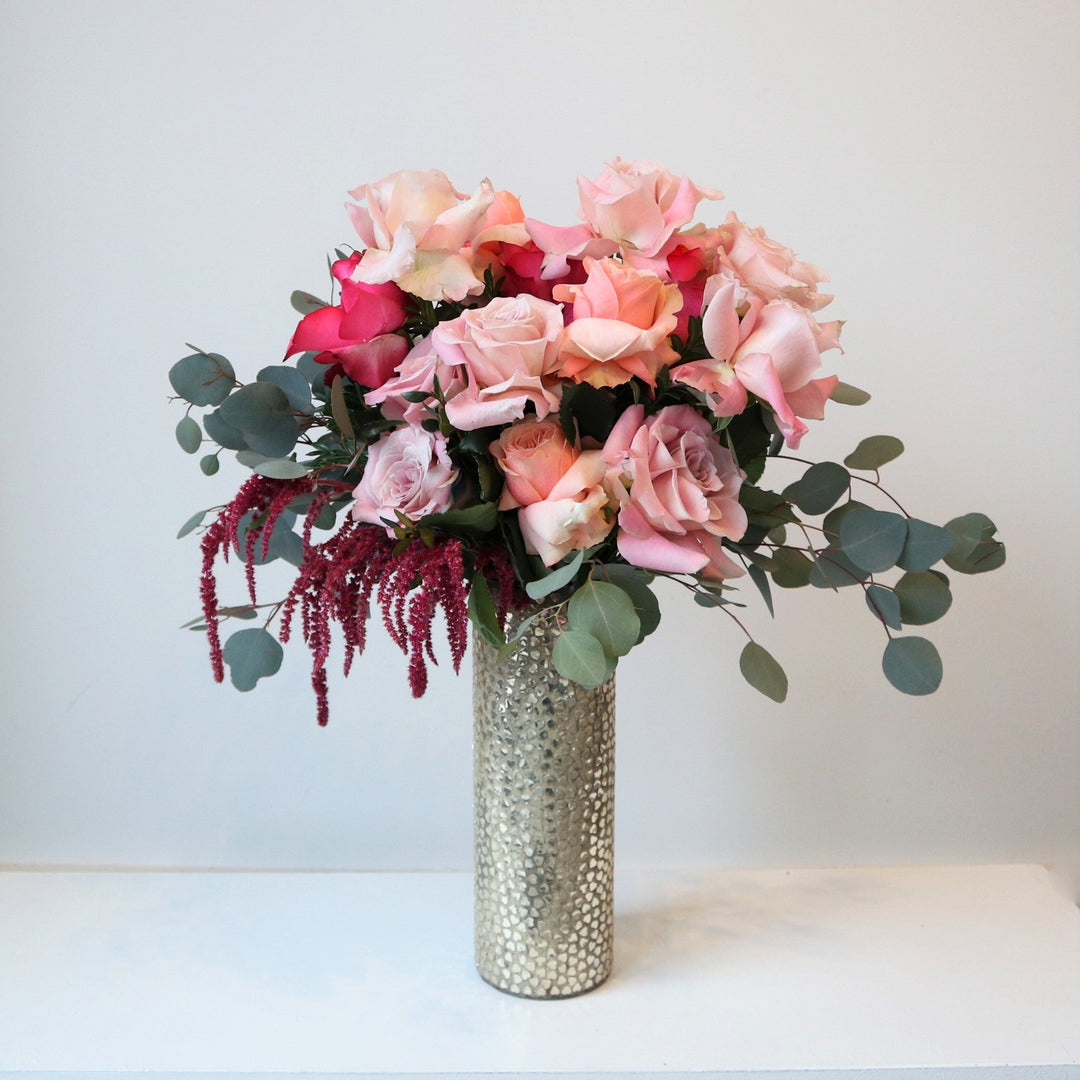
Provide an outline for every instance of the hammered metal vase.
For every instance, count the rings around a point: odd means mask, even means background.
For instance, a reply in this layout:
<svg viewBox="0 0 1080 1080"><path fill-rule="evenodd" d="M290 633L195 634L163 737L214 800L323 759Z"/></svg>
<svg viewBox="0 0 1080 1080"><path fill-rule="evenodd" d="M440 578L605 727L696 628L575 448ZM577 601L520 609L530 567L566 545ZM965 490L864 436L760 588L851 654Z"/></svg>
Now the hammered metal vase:
<svg viewBox="0 0 1080 1080"><path fill-rule="evenodd" d="M589 691L559 675L550 661L554 635L550 625L536 617L512 653L499 664L497 651L474 636L474 732L475 958L481 978L501 991L528 998L551 999L575 996L597 987L610 974L613 951L613 880L615 679ZM512 615L508 635L533 611Z"/></svg>

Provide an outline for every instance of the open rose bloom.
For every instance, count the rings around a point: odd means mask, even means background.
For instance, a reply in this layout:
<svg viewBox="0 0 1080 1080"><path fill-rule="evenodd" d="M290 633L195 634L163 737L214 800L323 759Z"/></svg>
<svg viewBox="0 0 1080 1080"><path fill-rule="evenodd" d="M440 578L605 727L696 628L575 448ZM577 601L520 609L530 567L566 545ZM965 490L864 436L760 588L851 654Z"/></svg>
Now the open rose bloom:
<svg viewBox="0 0 1080 1080"><path fill-rule="evenodd" d="M435 610L442 607L456 664L465 649L467 615L488 641L499 641L506 610L533 601L574 637L558 658L564 675L589 686L606 680L618 657L657 625L654 578L673 577L709 606L724 608L756 587L772 609L769 576L779 587L857 585L888 636L886 675L910 694L936 684L929 644L892 641L906 611L945 610L943 576L926 573L939 558L969 574L992 568L1005 556L988 519L970 514L944 528L864 505L846 467L831 462L766 483L768 462L799 449L832 400L856 405L867 395L838 381L840 321L823 319L825 273L758 228L712 206L724 196L654 162L615 160L594 177L578 177L578 221L553 225L530 217L517 196L482 178L461 190L439 170L405 170L353 189L346 209L360 246L344 246L331 261L328 300L298 292L293 301L303 315L285 350L293 366L264 368L254 383L239 382L225 359L207 352L184 358L170 375L192 407L209 408L204 432L255 472L205 536L202 594L217 675L224 670L212 563L234 551L248 564L252 612L255 562L287 556L300 567L296 585L281 607L283 640L299 625L315 657L313 679L324 709L330 624L341 624L348 658L362 647L370 603L382 604L384 625L409 654L412 688L422 689ZM752 639L743 674L771 697L783 697L774 663ZM874 471L898 452L899 441L880 436L845 459L850 468ZM195 419L185 416L176 435L191 453L204 440ZM894 591L873 576L895 566L907 573ZM245 657L275 654L263 638L246 641Z"/></svg>

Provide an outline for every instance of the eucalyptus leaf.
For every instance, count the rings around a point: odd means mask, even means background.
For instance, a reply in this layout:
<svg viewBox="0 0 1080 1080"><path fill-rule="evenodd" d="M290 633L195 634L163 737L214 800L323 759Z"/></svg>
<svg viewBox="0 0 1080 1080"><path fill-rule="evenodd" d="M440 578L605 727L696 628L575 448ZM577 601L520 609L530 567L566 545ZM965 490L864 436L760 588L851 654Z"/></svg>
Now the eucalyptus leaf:
<svg viewBox="0 0 1080 1080"><path fill-rule="evenodd" d="M339 376L333 380L330 390L331 409L333 418L343 436L351 440L356 441L356 435L346 403L344 393L344 379Z"/></svg>
<svg viewBox="0 0 1080 1080"><path fill-rule="evenodd" d="M626 654L637 643L640 633L640 621L630 598L619 586L590 578L571 597L567 611L569 626L574 629L583 630L597 639L608 656L616 657Z"/></svg>
<svg viewBox="0 0 1080 1080"><path fill-rule="evenodd" d="M227 422L221 415L219 409L204 414L203 419L203 426L208 436L223 448L238 451L248 450L248 444L242 432Z"/></svg>
<svg viewBox="0 0 1080 1080"><path fill-rule="evenodd" d="M188 454L194 454L198 452L202 441L202 431L197 421L190 416L185 415L178 423L175 430L176 439L181 448Z"/></svg>
<svg viewBox="0 0 1080 1080"><path fill-rule="evenodd" d="M851 468L866 471L874 471L900 456L904 450L904 446L900 439L886 435L876 435L862 439L855 450L844 459L844 464Z"/></svg>
<svg viewBox="0 0 1080 1080"><path fill-rule="evenodd" d="M273 383L258 381L246 385L233 393L223 402L218 411L222 419L232 427L242 432L248 447L271 457L285 457L294 446L299 432L299 426L292 415L293 409L284 391Z"/></svg>
<svg viewBox="0 0 1080 1080"><path fill-rule="evenodd" d="M227 359L219 354L207 353L195 353L181 359L169 370L169 381L176 393L195 406L215 406L221 404L229 395L236 384L234 369Z"/></svg>
<svg viewBox="0 0 1080 1080"><path fill-rule="evenodd" d="M558 635L552 650L552 661L557 671L566 678L588 689L597 688L606 682L610 674L608 657L601 642L595 637L582 629L570 628Z"/></svg>
<svg viewBox="0 0 1080 1080"><path fill-rule="evenodd" d="M947 580L944 576L931 571L908 571L895 583L894 591L899 603L901 620L907 625L926 625L942 617L951 608L952 596Z"/></svg>
<svg viewBox="0 0 1080 1080"><path fill-rule="evenodd" d="M865 577L864 570L852 563L840 548L828 547L818 552L809 576L809 584L818 588L836 589L861 583Z"/></svg>
<svg viewBox="0 0 1080 1080"><path fill-rule="evenodd" d="M222 654L225 663L229 666L232 684L240 691L250 691L261 678L272 676L280 669L283 657L283 650L277 639L264 628L247 628L234 633L226 640Z"/></svg>
<svg viewBox="0 0 1080 1080"><path fill-rule="evenodd" d="M301 538L294 532L286 528L275 527L271 537L269 548L269 555L271 559L275 557L282 559L295 567L300 567L303 561L303 547Z"/></svg>
<svg viewBox="0 0 1080 1080"><path fill-rule="evenodd" d="M935 646L925 638L908 636L891 639L883 654L882 667L887 678L894 687L904 693L918 696L933 693L940 686L943 670L940 656Z"/></svg>
<svg viewBox="0 0 1080 1080"><path fill-rule="evenodd" d="M871 507L854 499L850 500L836 507L825 516L822 523L822 529L827 540L832 544L837 544L840 539L842 523L845 517L857 509L871 509Z"/></svg>
<svg viewBox="0 0 1080 1080"><path fill-rule="evenodd" d="M850 384L838 382L830 394L829 399L840 404L851 406L860 406L871 400L871 395L867 392Z"/></svg>
<svg viewBox="0 0 1080 1080"><path fill-rule="evenodd" d="M206 510L201 510L191 516L181 527L177 534L177 540L189 534L202 522L208 511Z"/></svg>
<svg viewBox="0 0 1080 1080"><path fill-rule="evenodd" d="M302 315L310 314L313 311L330 306L328 303L320 299L309 293L299 290L294 290L290 297L290 304L296 311Z"/></svg>
<svg viewBox="0 0 1080 1080"><path fill-rule="evenodd" d="M953 545L953 536L947 529L912 517L907 523L907 537L897 564L900 568L910 571L926 571L945 556Z"/></svg>
<svg viewBox="0 0 1080 1080"><path fill-rule="evenodd" d="M771 573L773 583L780 588L792 589L807 586L810 582L810 577L814 564L808 557L795 548L783 547L775 551L772 558L775 568Z"/></svg>
<svg viewBox="0 0 1080 1080"><path fill-rule="evenodd" d="M740 656L740 671L748 683L771 700L781 703L786 699L788 688L787 676L780 665L769 652L756 642L751 641L746 644Z"/></svg>
<svg viewBox="0 0 1080 1080"><path fill-rule="evenodd" d="M571 560L543 577L526 583L525 590L530 598L538 600L570 584L576 576L581 567L585 553L579 550Z"/></svg>
<svg viewBox="0 0 1080 1080"><path fill-rule="evenodd" d="M849 488L851 476L843 466L833 462L826 461L818 463L810 467L798 482L798 490L795 504L805 513L813 515L823 514L830 510Z"/></svg>
<svg viewBox="0 0 1080 1080"><path fill-rule="evenodd" d="M972 513L949 521L945 527L953 537L953 544L943 559L950 568L960 573L973 574L988 572L1003 565L1006 557L1004 544L995 539L996 527L988 517L979 513Z"/></svg>
<svg viewBox="0 0 1080 1080"><path fill-rule="evenodd" d="M769 581L769 578L764 571L752 563L748 566L748 572L749 576L759 591L768 609L771 616L775 617L773 603Z"/></svg>
<svg viewBox="0 0 1080 1080"><path fill-rule="evenodd" d="M865 595L866 603L871 612L888 627L895 630L902 630L901 612L899 599L891 589L879 585L873 584L866 589Z"/></svg>
<svg viewBox="0 0 1080 1080"><path fill-rule="evenodd" d="M274 479L285 480L296 479L308 475L309 470L305 466L290 458L270 459L255 465L253 472Z"/></svg>
<svg viewBox="0 0 1080 1080"><path fill-rule="evenodd" d="M217 454L212 453L204 456L200 459L200 468L204 475L211 476L217 473L220 467L220 462Z"/></svg>
<svg viewBox="0 0 1080 1080"><path fill-rule="evenodd" d="M627 594L639 619L640 628L636 645L657 628L662 618L658 600L643 578L627 574L617 575L613 583ZM601 572L611 570L610 566L600 568Z"/></svg>
<svg viewBox="0 0 1080 1080"><path fill-rule="evenodd" d="M895 566L903 548L908 534L906 518L895 513L870 509L855 509L843 518L840 531L840 545L844 553L853 563L869 573L881 572Z"/></svg>
<svg viewBox="0 0 1080 1080"><path fill-rule="evenodd" d="M268 382L277 386L284 392L290 404L295 411L310 414L313 410L311 395L311 387L307 379L294 367L280 365L264 367L256 376L259 382Z"/></svg>

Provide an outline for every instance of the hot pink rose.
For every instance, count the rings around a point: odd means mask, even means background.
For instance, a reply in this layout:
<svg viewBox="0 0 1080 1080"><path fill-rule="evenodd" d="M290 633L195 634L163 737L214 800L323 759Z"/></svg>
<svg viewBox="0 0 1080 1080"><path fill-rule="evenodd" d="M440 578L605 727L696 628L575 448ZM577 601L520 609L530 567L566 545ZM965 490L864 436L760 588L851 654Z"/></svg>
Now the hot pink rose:
<svg viewBox="0 0 1080 1080"><path fill-rule="evenodd" d="M722 230L725 239L724 250L720 256L720 268L731 267L742 282L765 300L787 299L811 311L819 310L832 300L832 295L817 293L817 283L829 280L827 274L816 266L798 261L793 251L768 237L763 228L752 228L740 221L734 213L729 213Z"/></svg>
<svg viewBox="0 0 1080 1080"><path fill-rule="evenodd" d="M690 222L701 199L722 199L721 192L697 187L687 177L676 177L660 164L646 161L626 161L616 158L594 182L580 175L578 179L582 216L597 235L613 240L648 257L656 256L677 230Z"/></svg>
<svg viewBox="0 0 1080 1080"><path fill-rule="evenodd" d="M469 243L482 226L495 196L490 180L483 180L471 198L457 191L442 171L399 171L372 185L360 186L349 193L367 206L347 204L347 211L367 249L352 274L355 280L375 284L394 281L407 292L430 301L458 300L483 291L483 282L475 275Z"/></svg>
<svg viewBox="0 0 1080 1080"><path fill-rule="evenodd" d="M683 302L677 285L663 283L656 274L627 267L617 260L608 258L600 260L586 259L587 280L581 285L560 285L553 291L556 300L573 302L573 320L567 328L562 347L560 372L566 377L598 387L620 385L635 376L654 387L659 370L679 357L667 341L677 325L677 312Z"/></svg>
<svg viewBox="0 0 1080 1080"><path fill-rule="evenodd" d="M644 421L644 406L636 405L626 411L612 430L601 453L609 468L608 484L620 500L618 545L620 554L634 566L676 573L700 573L713 578L737 576L743 571L723 550L721 539L739 540L747 528L747 516L738 499L743 477L730 452L720 442L708 421L689 405L668 406Z"/></svg>
<svg viewBox="0 0 1080 1080"><path fill-rule="evenodd" d="M374 524L397 523L399 512L414 521L427 515L447 510L451 503L451 487L458 475L448 455L446 438L437 432L429 432L419 427L408 426L394 430L369 447L367 461L361 481L355 490L351 515L355 520ZM394 535L393 525L387 525L387 535Z"/></svg>
<svg viewBox="0 0 1080 1080"><path fill-rule="evenodd" d="M455 427L466 431L523 418L527 405L532 404L541 419L560 404L560 392L554 374L558 366L560 344L563 334L563 317L559 305L525 294L515 297L497 297L485 307L467 310L456 319L441 323L431 334L433 345L446 365L460 368L469 381L467 387L447 402L447 417Z"/></svg>
<svg viewBox="0 0 1080 1080"><path fill-rule="evenodd" d="M528 552L539 556L547 566L553 565L572 551L590 547L602 541L613 527L614 518L603 482L607 467L599 451L579 451L566 438L559 423L529 419L508 427L491 446L490 451L504 474L506 481L499 509L519 508L518 521Z"/></svg>

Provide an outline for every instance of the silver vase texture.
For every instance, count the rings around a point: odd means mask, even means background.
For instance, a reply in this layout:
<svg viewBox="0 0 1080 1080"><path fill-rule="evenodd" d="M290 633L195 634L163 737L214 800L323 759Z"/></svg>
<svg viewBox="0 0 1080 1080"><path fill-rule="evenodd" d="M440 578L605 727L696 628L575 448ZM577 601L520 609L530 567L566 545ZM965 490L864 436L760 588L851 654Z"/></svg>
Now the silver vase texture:
<svg viewBox="0 0 1080 1080"><path fill-rule="evenodd" d="M480 976L497 989L519 996L545 999L569 997L594 989L610 975L613 953L614 761L615 679L589 691L559 675L550 661L555 636L549 623L535 618L512 653L499 664L497 651L473 636L474 753L475 955ZM508 637L533 610L511 615Z"/></svg>

